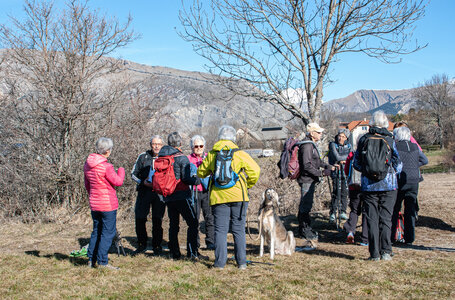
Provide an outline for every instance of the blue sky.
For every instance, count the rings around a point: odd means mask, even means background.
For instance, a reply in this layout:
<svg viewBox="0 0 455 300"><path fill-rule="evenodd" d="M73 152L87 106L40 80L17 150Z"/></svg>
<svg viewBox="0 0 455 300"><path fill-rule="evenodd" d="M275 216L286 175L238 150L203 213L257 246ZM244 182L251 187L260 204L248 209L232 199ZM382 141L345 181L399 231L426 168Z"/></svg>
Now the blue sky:
<svg viewBox="0 0 455 300"><path fill-rule="evenodd" d="M346 54L339 56L340 60L332 65L331 77L336 82L324 88L324 99L329 100L344 97L360 89L385 89L394 90L412 88L436 74L446 73L451 78L455 77L455 0L433 0L428 4L425 17L418 22L414 35L421 44L429 43L426 48L410 55L403 56L402 64L385 64L361 54ZM181 7L181 0L128 0L90 0L90 7L97 8L109 15L115 15L121 20L125 20L129 12L133 18L133 29L143 37L117 53L117 57L148 65L163 66L192 71L205 71L204 66L205 60L193 52L191 44L184 41L178 36L177 31L180 26L178 12ZM8 14L20 17L23 3L19 0L0 0L0 23L6 22ZM55 0L58 5L65 2L61 0Z"/></svg>

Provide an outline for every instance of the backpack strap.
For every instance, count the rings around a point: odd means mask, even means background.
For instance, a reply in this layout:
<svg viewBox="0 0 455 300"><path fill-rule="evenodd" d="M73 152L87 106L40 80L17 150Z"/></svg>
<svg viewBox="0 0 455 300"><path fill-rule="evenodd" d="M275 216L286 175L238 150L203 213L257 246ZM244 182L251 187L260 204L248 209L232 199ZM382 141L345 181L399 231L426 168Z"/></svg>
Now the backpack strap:
<svg viewBox="0 0 455 300"><path fill-rule="evenodd" d="M321 156L316 144L313 141L309 140L305 140L303 141L298 142L294 145L299 145L299 146L303 144L312 144L316 150L318 155L318 157L322 157Z"/></svg>

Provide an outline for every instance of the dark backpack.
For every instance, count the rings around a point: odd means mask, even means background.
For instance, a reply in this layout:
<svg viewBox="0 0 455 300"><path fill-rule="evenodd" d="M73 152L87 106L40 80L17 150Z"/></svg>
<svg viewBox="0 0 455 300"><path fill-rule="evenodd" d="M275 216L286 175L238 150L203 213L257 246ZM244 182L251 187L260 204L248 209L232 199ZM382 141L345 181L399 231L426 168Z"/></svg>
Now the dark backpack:
<svg viewBox="0 0 455 300"><path fill-rule="evenodd" d="M300 174L300 169L298 155L299 150L299 146L306 143L311 143L315 146L316 150L317 148L313 141L308 140L304 141L300 141L292 137L284 143L282 154L281 152L280 160L277 164L280 170L280 178L283 179L288 178L292 180L298 178Z"/></svg>
<svg viewBox="0 0 455 300"><path fill-rule="evenodd" d="M362 168L362 174L370 179L375 181L379 181L383 180L386 176L388 172L389 167L391 164L391 150L390 146L384 137L379 135L369 135L365 140L362 147L360 154L360 161Z"/></svg>
<svg viewBox="0 0 455 300"><path fill-rule="evenodd" d="M181 181L176 179L174 169L174 164L175 162L174 155L165 156L159 157L155 160L154 165L155 171L153 175L152 184L153 191L165 197L173 194L175 190L177 185ZM180 154L176 156L181 156Z"/></svg>
<svg viewBox="0 0 455 300"><path fill-rule="evenodd" d="M219 188L226 189L231 187L235 185L239 178L238 174L232 170L232 161L234 153L241 149L232 149L226 145L225 147L216 153L215 166L213 178L213 182L215 186Z"/></svg>

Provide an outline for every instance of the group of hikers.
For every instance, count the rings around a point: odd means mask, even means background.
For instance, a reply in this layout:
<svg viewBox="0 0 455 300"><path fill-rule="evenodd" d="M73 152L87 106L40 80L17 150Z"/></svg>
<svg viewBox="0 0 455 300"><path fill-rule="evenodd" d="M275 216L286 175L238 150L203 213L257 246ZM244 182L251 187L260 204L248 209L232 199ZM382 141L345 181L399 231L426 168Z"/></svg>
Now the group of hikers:
<svg viewBox="0 0 455 300"><path fill-rule="evenodd" d="M259 180L260 168L252 157L236 145L236 131L232 126L222 125L218 132L218 140L210 151L206 152L206 142L203 136L195 135L190 139L191 154L186 156L181 150L182 139L178 132L169 133L166 146L162 137L155 135L150 138L150 150L140 154L135 163L131 175L137 186L137 196L135 206L135 226L138 246L134 254L144 253L147 249L148 237L146 227L147 218L151 210L152 220L152 249L155 256L162 253L163 230L162 221L167 206L169 221L169 235L168 248L173 260L182 258L178 239L180 215L187 225L186 257L195 261L209 258L200 254L199 221L201 210L205 223L205 246L207 250L214 250L215 258L213 267L223 269L227 261L227 233L231 232L234 239L234 256L239 270L247 267L245 225L248 202L248 190ZM337 217L346 221L344 227L347 234L347 243L353 243L358 217L362 213L362 224L361 245L369 245L370 260L389 260L393 257L392 244L399 213L404 200L404 242L410 244L415 240L414 231L417 207L417 191L421 178L419 167L428 162L405 123L397 123L392 133L388 131L389 121L381 110L372 115L369 132L358 139L356 151L351 145L349 129L340 129L334 141L329 144L329 164L325 163L320 156L316 143L320 140L324 130L316 123L307 124L305 138L297 144L299 172L296 178L301 190L298 218L300 238L317 241L318 233L312 229L310 214L313 204L315 188L322 176L332 176L333 192L329 221L335 224ZM116 216L118 205L115 188L123 184L125 172L122 167L116 172L111 164L107 162L113 147L112 139L102 137L96 143L96 152L89 155L84 166L85 184L89 197L93 227L88 249L89 267L97 266L118 269L108 263L108 251L116 232ZM350 212L347 216L348 193Z"/></svg>

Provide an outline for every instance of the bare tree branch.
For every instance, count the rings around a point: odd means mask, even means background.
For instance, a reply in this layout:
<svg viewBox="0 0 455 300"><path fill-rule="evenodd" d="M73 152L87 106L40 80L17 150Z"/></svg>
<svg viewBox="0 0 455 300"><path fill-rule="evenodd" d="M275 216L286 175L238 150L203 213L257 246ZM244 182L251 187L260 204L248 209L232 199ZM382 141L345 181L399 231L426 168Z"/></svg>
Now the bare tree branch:
<svg viewBox="0 0 455 300"><path fill-rule="evenodd" d="M191 6L183 8L180 13L180 19L184 28L180 35L186 40L192 43L195 51L209 62L208 68L211 72L244 82L244 84L228 84L240 94L255 97L277 103L305 123L312 121L318 121L322 103L324 85L328 83L328 76L332 62L336 61L341 54L347 52L359 52L386 62L400 62L399 55L411 53L423 47L417 44L411 46L413 25L424 15L425 0L314 0L310 1L296 0L211 0L209 6L205 7L200 0L194 0ZM304 96L296 100L285 91L291 90L304 90Z"/></svg>

